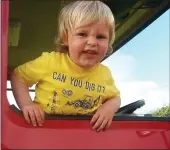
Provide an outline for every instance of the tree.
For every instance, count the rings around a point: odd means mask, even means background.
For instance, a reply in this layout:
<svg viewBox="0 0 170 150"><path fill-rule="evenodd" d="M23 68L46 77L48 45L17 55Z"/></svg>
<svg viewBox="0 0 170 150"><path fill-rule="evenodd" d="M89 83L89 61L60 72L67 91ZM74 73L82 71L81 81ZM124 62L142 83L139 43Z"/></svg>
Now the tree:
<svg viewBox="0 0 170 150"><path fill-rule="evenodd" d="M170 106L165 106L161 108L152 113L153 116L157 117L170 116Z"/></svg>

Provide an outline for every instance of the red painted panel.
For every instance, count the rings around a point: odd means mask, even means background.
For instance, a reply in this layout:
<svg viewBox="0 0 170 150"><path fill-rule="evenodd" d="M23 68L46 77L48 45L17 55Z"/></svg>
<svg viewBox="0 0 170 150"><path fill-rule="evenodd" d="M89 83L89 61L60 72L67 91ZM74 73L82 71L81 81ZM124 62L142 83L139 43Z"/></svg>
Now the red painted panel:
<svg viewBox="0 0 170 150"><path fill-rule="evenodd" d="M170 144L167 137L163 137L162 133L166 134L170 134L170 130L168 130L169 126L169 122L165 122L137 121L113 121L111 129L105 132L101 132L99 133L92 131L88 120L46 120L43 127L33 127L25 122L23 118L14 112L10 107L6 114L7 124L3 128L5 131L5 136L3 136L3 144L7 147L11 149L16 149L23 148L21 149L32 148L36 149L41 148L54 148L59 149L66 148L64 149L72 148L74 149L79 148L77 149L86 148L84 149L93 148L103 148L107 149L111 148L120 149L126 148L131 149L165 149L170 148Z"/></svg>

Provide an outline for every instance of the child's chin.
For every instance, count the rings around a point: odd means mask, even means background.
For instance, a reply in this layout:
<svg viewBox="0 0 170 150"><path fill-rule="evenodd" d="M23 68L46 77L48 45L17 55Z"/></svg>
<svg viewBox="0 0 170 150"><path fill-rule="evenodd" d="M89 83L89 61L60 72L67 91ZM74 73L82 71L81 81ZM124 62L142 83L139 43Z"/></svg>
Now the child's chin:
<svg viewBox="0 0 170 150"><path fill-rule="evenodd" d="M84 67L82 68L88 69L92 68L96 63L99 63L95 61L97 60L93 60L81 59L79 62L79 66Z"/></svg>
<svg viewBox="0 0 170 150"><path fill-rule="evenodd" d="M85 63L87 64L82 64L82 67L87 69L91 68L96 64L94 63Z"/></svg>

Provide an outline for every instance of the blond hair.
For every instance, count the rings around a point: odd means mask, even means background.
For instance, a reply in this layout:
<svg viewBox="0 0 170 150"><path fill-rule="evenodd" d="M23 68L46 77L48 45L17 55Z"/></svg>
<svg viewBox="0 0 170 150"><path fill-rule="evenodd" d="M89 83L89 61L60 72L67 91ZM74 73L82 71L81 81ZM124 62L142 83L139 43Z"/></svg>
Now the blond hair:
<svg viewBox="0 0 170 150"><path fill-rule="evenodd" d="M63 52L68 52L68 47L64 45L64 38L68 37L67 36L68 31L72 31L77 24L79 24L83 25L92 23L98 21L105 21L107 25L108 25L110 30L109 33L110 33L109 38L109 46L108 53L112 52L112 45L114 41L115 37L115 24L114 17L109 7L102 2L100 1L93 1L87 0L89 1L76 1L69 4L64 7L63 8L60 13L59 15L58 26L58 37L56 40L57 47L58 51Z"/></svg>

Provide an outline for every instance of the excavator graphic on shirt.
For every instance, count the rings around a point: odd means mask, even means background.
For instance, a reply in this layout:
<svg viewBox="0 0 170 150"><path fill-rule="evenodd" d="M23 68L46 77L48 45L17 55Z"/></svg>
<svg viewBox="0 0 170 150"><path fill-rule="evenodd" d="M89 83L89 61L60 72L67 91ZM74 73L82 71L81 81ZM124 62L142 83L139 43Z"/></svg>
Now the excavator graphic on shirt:
<svg viewBox="0 0 170 150"><path fill-rule="evenodd" d="M97 106L97 105L100 100L100 96L98 97L94 100L92 96L86 95L85 95L83 100L79 99L71 102L69 101L65 104L67 105L71 105L69 106L73 105L75 108L82 107L84 109L91 109L95 106Z"/></svg>

